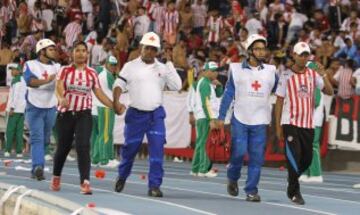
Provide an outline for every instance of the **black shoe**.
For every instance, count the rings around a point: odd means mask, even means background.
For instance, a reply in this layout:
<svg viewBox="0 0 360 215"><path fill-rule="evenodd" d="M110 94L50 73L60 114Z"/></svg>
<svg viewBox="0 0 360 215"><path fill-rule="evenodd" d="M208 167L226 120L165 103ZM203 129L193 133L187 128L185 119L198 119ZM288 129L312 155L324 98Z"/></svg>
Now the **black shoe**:
<svg viewBox="0 0 360 215"><path fill-rule="evenodd" d="M304 205L305 203L305 202L301 194L302 193L297 193L299 194L296 194L290 198L293 203L300 205Z"/></svg>
<svg viewBox="0 0 360 215"><path fill-rule="evenodd" d="M260 196L257 194L247 194L246 201L253 202L260 202L261 200Z"/></svg>
<svg viewBox="0 0 360 215"><path fill-rule="evenodd" d="M163 195L162 191L158 188L150 188L148 192L148 196L155 197L163 197Z"/></svg>
<svg viewBox="0 0 360 215"><path fill-rule="evenodd" d="M239 191L238 187L238 183L234 181L230 181L230 180L228 181L227 190L228 194L232 196L238 196Z"/></svg>
<svg viewBox="0 0 360 215"><path fill-rule="evenodd" d="M40 166L36 166L32 174L32 177L30 177L39 181L45 180L43 168Z"/></svg>
<svg viewBox="0 0 360 215"><path fill-rule="evenodd" d="M114 187L115 192L122 192L123 188L124 188L126 180L125 182L125 180L120 178L121 177L118 177L115 184L115 189Z"/></svg>

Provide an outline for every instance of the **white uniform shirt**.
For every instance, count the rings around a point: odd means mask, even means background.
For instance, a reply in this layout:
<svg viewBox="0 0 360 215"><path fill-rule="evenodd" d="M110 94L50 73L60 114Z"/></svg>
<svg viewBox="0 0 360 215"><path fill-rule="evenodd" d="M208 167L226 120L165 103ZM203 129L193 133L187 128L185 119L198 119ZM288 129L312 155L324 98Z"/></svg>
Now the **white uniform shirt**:
<svg viewBox="0 0 360 215"><path fill-rule="evenodd" d="M276 67L272 65L263 64L263 68L250 68L247 62L245 61L242 63L231 63L229 69L233 79L235 88L234 113L235 118L242 123L249 125L254 125L269 124L271 120L271 112L270 95L276 83Z"/></svg>
<svg viewBox="0 0 360 215"><path fill-rule="evenodd" d="M128 91L129 93L129 100L130 98L129 106L143 111L152 111L162 105L163 101L163 91L166 84L170 91L171 90L177 91L181 89L182 83L180 78L171 62L168 62L166 65L156 60L154 64L147 64L142 61L140 57L125 64L120 73L118 78L115 82L113 87L120 87L123 92Z"/></svg>
<svg viewBox="0 0 360 215"><path fill-rule="evenodd" d="M55 79L49 83L36 88L28 87L27 92L27 100L33 105L39 108L51 108L57 106L57 100L54 92L55 90ZM24 70L24 77L26 82L28 78L47 79L49 75L57 74L60 69L60 64L52 63L54 64L44 64L37 60L30 60L25 63Z"/></svg>
<svg viewBox="0 0 360 215"><path fill-rule="evenodd" d="M111 73L105 68L99 73L98 77L100 85L100 87L109 99L113 100L113 95L112 88L109 88L107 77L107 73ZM96 100L96 105L100 107L107 107L97 99ZM95 104L95 99L94 102Z"/></svg>
<svg viewBox="0 0 360 215"><path fill-rule="evenodd" d="M25 111L26 103L26 99L25 97L27 88L26 85L25 81L23 77L21 77L21 80L10 87L9 96L7 104L6 111L9 112L11 108L13 108L15 113L24 113Z"/></svg>

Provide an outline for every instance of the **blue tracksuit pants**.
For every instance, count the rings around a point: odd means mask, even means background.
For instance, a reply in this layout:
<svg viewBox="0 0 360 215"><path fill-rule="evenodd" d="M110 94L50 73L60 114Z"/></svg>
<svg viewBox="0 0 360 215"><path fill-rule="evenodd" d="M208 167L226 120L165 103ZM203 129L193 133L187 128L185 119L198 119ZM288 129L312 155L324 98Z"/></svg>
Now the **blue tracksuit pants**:
<svg viewBox="0 0 360 215"><path fill-rule="evenodd" d="M44 167L45 163L44 157L45 155L45 146L50 143L50 139L51 131L54 125L56 117L56 107L50 108L40 108L36 107L27 101L25 117L27 121L29 127L30 135L31 153L32 165L32 173L36 166L40 166Z"/></svg>
<svg viewBox="0 0 360 215"><path fill-rule="evenodd" d="M160 187L164 173L163 168L163 159L165 139L165 125L164 120L166 115L164 108L161 106L153 111L141 111L130 107L127 111L125 117L125 128L124 130L125 142L121 152L122 159L118 169L118 174L121 179L126 179L130 174L134 159L142 143L145 133L148 141L150 167L148 176L149 182L148 183L149 188L156 188Z"/></svg>
<svg viewBox="0 0 360 215"><path fill-rule="evenodd" d="M266 141L266 125L246 125L240 122L233 116L231 123L231 131L232 139L230 163L227 171L227 175L228 179L232 181L236 181L240 178L241 172L244 156L247 152L249 158L248 167L248 175L245 188L244 189L247 194L256 194L258 191L257 185L258 185L260 178L261 168L263 164L264 160L264 156Z"/></svg>

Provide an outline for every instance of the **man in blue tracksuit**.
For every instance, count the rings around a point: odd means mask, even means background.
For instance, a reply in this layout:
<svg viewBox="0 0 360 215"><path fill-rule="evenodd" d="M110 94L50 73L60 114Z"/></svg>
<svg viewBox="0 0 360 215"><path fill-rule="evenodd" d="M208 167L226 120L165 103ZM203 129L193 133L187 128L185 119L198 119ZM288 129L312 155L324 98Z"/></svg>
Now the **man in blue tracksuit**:
<svg viewBox="0 0 360 215"><path fill-rule="evenodd" d="M265 146L266 140L266 126L271 122L270 95L276 84L276 70L275 66L262 63L265 58L267 42L265 38L257 34L249 35L246 43L246 47L250 57L241 63L236 63L230 64L229 71L230 76L226 86L223 98L220 105L219 122L219 128L223 127L227 111L232 101L234 101L234 113L231 122L231 133L232 137L231 148L231 156L227 172L228 182L227 190L230 195L234 196L238 196L238 179L239 179L244 156L247 152L249 156L248 169L248 175L245 188L246 196L246 201L257 202L261 200L259 195L257 186L259 182L261 169L264 159Z"/></svg>
<svg viewBox="0 0 360 215"><path fill-rule="evenodd" d="M142 48L140 57L125 64L113 86L114 102L115 111L121 115L125 110L125 106L118 101L122 92L128 91L130 99L129 107L125 116L125 127L124 131L125 141L121 154L122 159L118 169L118 177L116 181L115 188L115 192L120 192L124 189L125 182L130 173L136 154L139 150L145 134L148 140L150 169L148 177L149 179L149 188L148 195L154 197L162 197L163 195L160 189L163 176L163 158L165 139L166 135L164 119L166 114L162 104L163 90L166 85L168 89L177 91L181 89L181 80L171 62L164 64L156 60L155 58L160 48L160 39L158 35L152 32L145 33L140 43Z"/></svg>
<svg viewBox="0 0 360 215"><path fill-rule="evenodd" d="M35 60L26 61L24 68L24 78L28 87L26 97L26 112L25 117L29 127L30 135L31 153L32 165L31 174L32 178L40 181L45 179L44 176L43 171L45 163L45 146L50 143L51 128L53 128L55 121L56 108L57 102L54 91L55 89L55 77L60 68L60 65L53 62L56 52L54 42L48 39L43 39L36 43L36 52L39 57Z"/></svg>

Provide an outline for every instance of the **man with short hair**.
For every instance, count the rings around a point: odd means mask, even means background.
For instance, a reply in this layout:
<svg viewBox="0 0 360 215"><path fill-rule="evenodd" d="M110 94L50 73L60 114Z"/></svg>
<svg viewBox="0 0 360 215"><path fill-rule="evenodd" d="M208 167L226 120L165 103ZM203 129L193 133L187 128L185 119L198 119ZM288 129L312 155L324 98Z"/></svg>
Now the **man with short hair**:
<svg viewBox="0 0 360 215"><path fill-rule="evenodd" d="M115 188L115 192L120 192L124 189L125 182L130 173L136 153L138 152L145 134L148 140L150 169L149 170L149 185L148 195L154 197L162 197L163 193L160 189L164 173L163 166L164 145L166 142L166 134L164 121L166 114L162 104L163 90L166 85L169 90L178 91L181 89L181 80L170 60L165 64L161 63L155 58L160 50L160 39L158 35L152 32L148 32L141 38L140 45L142 45L141 56L125 64L120 73L119 77L115 82L113 89L114 98L113 100L115 109L120 114L125 111L125 107L119 100L121 94L128 91L131 102L125 116L125 131L124 129L125 142L121 154L122 159L118 169L118 177L116 181Z"/></svg>
<svg viewBox="0 0 360 215"><path fill-rule="evenodd" d="M38 58L34 60L26 61L24 67L24 78L27 85L28 86L26 100L27 100L26 107L26 119L29 126L31 150L32 168L31 170L32 178L36 179L40 181L45 179L43 172L45 162L44 158L45 152L45 146L50 143L51 128L53 128L55 121L57 100L55 96L55 77L61 66L53 61L56 55L55 43L48 39L43 39L36 43L36 51Z"/></svg>

